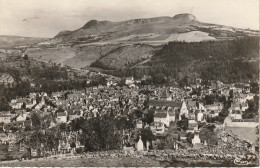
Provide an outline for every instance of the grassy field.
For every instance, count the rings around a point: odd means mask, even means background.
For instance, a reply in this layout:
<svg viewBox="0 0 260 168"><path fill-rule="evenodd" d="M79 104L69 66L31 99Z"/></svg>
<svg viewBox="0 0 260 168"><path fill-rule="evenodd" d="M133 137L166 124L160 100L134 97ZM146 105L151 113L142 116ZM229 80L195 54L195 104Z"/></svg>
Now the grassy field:
<svg viewBox="0 0 260 168"><path fill-rule="evenodd" d="M257 137L258 137L256 133L256 129L254 128L236 127L227 127L224 129L229 130L233 131L231 132L233 133L239 137L240 138L244 140L246 140L252 143L255 143L257 141Z"/></svg>
<svg viewBox="0 0 260 168"><path fill-rule="evenodd" d="M177 41L193 42L199 42L207 40L216 40L215 38L208 35L209 34L204 32L198 31L193 31L189 32L180 34L177 38Z"/></svg>

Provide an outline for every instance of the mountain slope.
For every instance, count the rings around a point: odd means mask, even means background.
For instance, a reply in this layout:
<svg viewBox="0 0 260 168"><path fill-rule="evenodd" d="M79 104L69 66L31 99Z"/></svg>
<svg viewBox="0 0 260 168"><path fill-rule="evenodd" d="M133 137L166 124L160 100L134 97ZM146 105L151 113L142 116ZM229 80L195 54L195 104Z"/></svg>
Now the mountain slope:
<svg viewBox="0 0 260 168"><path fill-rule="evenodd" d="M88 42L96 42L94 41L103 42L110 42L111 40L115 40L122 39L119 41L124 41L121 37L130 37L124 39L129 41L129 39L140 38L134 41L146 41L153 37L153 41L157 40L159 36L164 41L167 37L167 35L190 32L190 31L197 30L195 26L207 25L208 24L200 23L193 15L187 14L181 14L173 17L161 17L141 19L137 19L119 22L102 21L92 20L87 23L81 28L77 30L73 31L69 31L61 32L53 38L58 38L64 40L74 41L76 40ZM162 37L162 35L166 35L164 39Z"/></svg>
<svg viewBox="0 0 260 168"><path fill-rule="evenodd" d="M209 59L210 56L217 59L228 52L232 52L231 57L229 54L229 59L232 58L232 63L236 59L241 59L242 62L248 62L247 56L251 54L241 55L247 59L243 60L236 55L237 49L236 45L243 49L242 43L236 43L237 39L241 39L253 36L259 36L259 31L247 30L220 25L205 23L198 21L195 16L186 13L177 15L173 17L158 17L152 18L136 19L119 22L91 20L77 30L71 31L63 31L59 33L53 38L37 45L34 50L28 50L28 55L44 61L51 61L67 65L78 68L92 67L101 69L120 76L151 74L155 72L161 72L172 78L176 77L181 78L186 75L201 76L208 76L201 73L211 66L211 64L215 64L217 60ZM231 48L226 48L220 44L226 41L233 41L226 44L232 46ZM206 55L207 60L201 60L193 54L201 55ZM248 48L254 56L257 51L255 48ZM188 53L197 44L198 50ZM203 48L204 45L207 46L211 43L214 47ZM250 78L256 78L247 73L241 76L251 76ZM224 47L223 52L220 52L218 47ZM165 57L165 51L172 51ZM228 56L221 61L227 62ZM232 66L229 61L225 66ZM218 63L216 67L222 67ZM255 40L253 45L255 47ZM168 69L172 70L170 73Z"/></svg>
<svg viewBox="0 0 260 168"><path fill-rule="evenodd" d="M38 43L42 41L47 40L47 38L40 38L26 37L14 36L10 36L0 35L0 48L6 48L18 46L25 46L30 45L36 43Z"/></svg>

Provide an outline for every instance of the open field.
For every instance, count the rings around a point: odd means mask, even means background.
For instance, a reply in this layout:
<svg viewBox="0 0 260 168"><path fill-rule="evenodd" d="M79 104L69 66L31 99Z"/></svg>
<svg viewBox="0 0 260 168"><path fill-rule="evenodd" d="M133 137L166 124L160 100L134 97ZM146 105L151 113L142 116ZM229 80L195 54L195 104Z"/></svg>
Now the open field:
<svg viewBox="0 0 260 168"><path fill-rule="evenodd" d="M177 41L193 42L198 42L208 40L216 40L216 38L209 36L208 33L203 32L199 31L190 31L192 32L182 33L177 37Z"/></svg>
<svg viewBox="0 0 260 168"><path fill-rule="evenodd" d="M227 130L231 130L233 134L237 135L240 138L244 140L246 140L252 143L255 143L257 139L256 129L255 128L235 127L228 127L224 128Z"/></svg>

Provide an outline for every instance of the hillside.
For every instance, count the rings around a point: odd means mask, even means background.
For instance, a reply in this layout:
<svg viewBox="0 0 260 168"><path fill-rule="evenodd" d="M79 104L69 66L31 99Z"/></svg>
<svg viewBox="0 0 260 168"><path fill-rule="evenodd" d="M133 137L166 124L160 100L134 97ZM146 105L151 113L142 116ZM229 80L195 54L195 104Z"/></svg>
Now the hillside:
<svg viewBox="0 0 260 168"><path fill-rule="evenodd" d="M223 38L223 35L218 35L213 33L212 32L210 36L209 33L201 31L200 29L205 28L218 28L220 29L225 28L221 31L228 31L233 33L226 35L228 37L235 34L230 27L223 26L204 23L198 21L194 15L188 14L180 14L173 17L161 17L151 18L137 19L119 22L103 21L92 20L86 23L84 26L77 30L73 31L62 31L53 38L63 41L72 41L78 43L91 43L97 45L112 43L137 43L160 44L164 44L170 41L186 41L191 42L193 38L187 37L190 36L189 32L196 32L192 36L197 36L195 41L214 40L219 37ZM179 35L183 37L178 38Z"/></svg>
<svg viewBox="0 0 260 168"><path fill-rule="evenodd" d="M205 23L198 21L194 15L185 13L169 17L161 17L136 19L118 22L92 20L88 22L79 29L72 31L62 31L53 38L29 47L26 51L29 56L48 62L49 61L66 65L77 68L95 68L119 76L126 76L133 75L139 77L145 74L152 74L161 72L167 77L181 80L184 76L212 78L213 73L204 73L209 71L213 71L212 66L220 73L224 68L233 67L234 60L239 65L248 67L251 70L240 73L241 69L234 70L226 70L225 73L237 74L244 74L236 79L254 79L258 77L251 73L257 71L255 67L258 52L257 47L258 42L254 40L247 40L252 46L238 42L244 39L252 39L260 34L259 31L235 28L234 27ZM222 80L227 81L228 75L220 75L215 78ZM237 55L240 50L239 48L243 48L243 52Z"/></svg>
<svg viewBox="0 0 260 168"><path fill-rule="evenodd" d="M142 65L135 68L132 73L138 76L138 75L145 74L154 75L158 73L163 73L167 77L182 80L186 75L190 80L199 77L203 79L220 80L226 82L242 82L240 81L248 82L249 80L253 81L257 81L259 78L259 37L246 37L244 38L239 38L235 40L218 41L185 43L186 42L171 42L156 52L150 61Z"/></svg>
<svg viewBox="0 0 260 168"><path fill-rule="evenodd" d="M47 40L47 38L40 38L26 37L14 36L10 36L0 35L0 48L8 48L18 46L27 46L32 44L41 42L42 41Z"/></svg>

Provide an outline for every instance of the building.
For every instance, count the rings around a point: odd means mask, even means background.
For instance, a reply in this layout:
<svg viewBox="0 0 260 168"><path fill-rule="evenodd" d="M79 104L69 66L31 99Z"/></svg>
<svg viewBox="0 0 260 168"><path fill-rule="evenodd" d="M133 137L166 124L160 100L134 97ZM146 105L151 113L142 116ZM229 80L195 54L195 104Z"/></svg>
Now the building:
<svg viewBox="0 0 260 168"><path fill-rule="evenodd" d="M229 116L225 118L223 125L223 127L239 127L252 128L256 128L254 127L259 126L258 118L256 119L233 119Z"/></svg>
<svg viewBox="0 0 260 168"><path fill-rule="evenodd" d="M9 113L5 113L0 115L0 123L10 123L12 118L12 115L10 113L9 111Z"/></svg>
<svg viewBox="0 0 260 168"><path fill-rule="evenodd" d="M199 135L200 134L196 133L194 135L194 139L193 137L192 142L193 148L200 148L201 144L201 139L200 141Z"/></svg>
<svg viewBox="0 0 260 168"><path fill-rule="evenodd" d="M179 116L179 120L181 120L181 116L183 116L183 115L187 118L188 118L189 112L187 105L185 101L183 101L181 107Z"/></svg>
<svg viewBox="0 0 260 168"><path fill-rule="evenodd" d="M143 140L142 142L141 137L140 135L139 140L136 145L136 149L139 151L143 151L144 149Z"/></svg>
<svg viewBox="0 0 260 168"><path fill-rule="evenodd" d="M206 105L205 104L205 108L209 111L212 111L217 110L221 111L224 107L223 103L218 102L214 102L214 104Z"/></svg>
<svg viewBox="0 0 260 168"><path fill-rule="evenodd" d="M238 119L242 119L242 112L240 111L232 111L229 115L230 118L233 119L237 120Z"/></svg>
<svg viewBox="0 0 260 168"><path fill-rule="evenodd" d="M56 119L57 123L66 123L67 121L67 116L65 112L57 112L57 118Z"/></svg>
<svg viewBox="0 0 260 168"><path fill-rule="evenodd" d="M9 74L7 73L0 73L0 84L5 84L3 85L7 86L10 85L8 86L13 86L13 85L15 82L14 78Z"/></svg>
<svg viewBox="0 0 260 168"><path fill-rule="evenodd" d="M134 78L132 77L127 77L125 81L125 84L128 85L134 84Z"/></svg>
<svg viewBox="0 0 260 168"><path fill-rule="evenodd" d="M154 122L150 124L150 129L153 133L154 134L161 134L165 132L165 128L164 123L158 122Z"/></svg>
<svg viewBox="0 0 260 168"><path fill-rule="evenodd" d="M142 129L143 127L142 121L140 119L138 122L137 120L136 127L138 129Z"/></svg>
<svg viewBox="0 0 260 168"><path fill-rule="evenodd" d="M168 112L156 112L154 115L154 122L160 122L164 124L168 127L170 124L170 118Z"/></svg>
<svg viewBox="0 0 260 168"><path fill-rule="evenodd" d="M196 118L198 122L200 122L204 120L204 115L200 110L197 114Z"/></svg>

